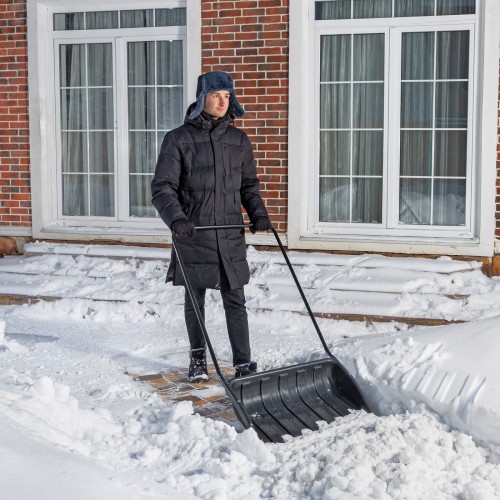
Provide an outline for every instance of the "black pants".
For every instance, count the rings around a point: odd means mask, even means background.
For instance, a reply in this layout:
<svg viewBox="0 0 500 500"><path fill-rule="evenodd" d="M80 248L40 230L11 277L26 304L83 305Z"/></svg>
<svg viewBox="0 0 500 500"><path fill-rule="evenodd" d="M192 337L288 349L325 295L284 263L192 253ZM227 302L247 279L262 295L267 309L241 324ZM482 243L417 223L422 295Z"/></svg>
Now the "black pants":
<svg viewBox="0 0 500 500"><path fill-rule="evenodd" d="M245 304L246 301L243 288L233 289L234 290L222 289L220 290L224 307L227 327L230 342L233 354L233 365L250 362L250 349L248 319ZM185 295L185 302L184 306L185 318L191 349L203 348L206 344L193 306L186 288ZM205 319L205 301L206 289L193 289L196 300L202 314L203 319Z"/></svg>

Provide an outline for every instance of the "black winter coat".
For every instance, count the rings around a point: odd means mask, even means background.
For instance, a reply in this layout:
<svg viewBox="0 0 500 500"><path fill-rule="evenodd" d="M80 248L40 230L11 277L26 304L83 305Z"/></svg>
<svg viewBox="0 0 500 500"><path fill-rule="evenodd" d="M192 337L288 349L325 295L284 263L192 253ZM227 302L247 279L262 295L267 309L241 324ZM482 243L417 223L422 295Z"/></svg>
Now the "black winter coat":
<svg viewBox="0 0 500 500"><path fill-rule="evenodd" d="M167 133L161 147L152 184L152 202L169 229L177 219L189 219L197 226L243 224L242 205L251 219L258 216L269 216L259 193L259 183L256 173L256 166L250 141L244 132L232 126L232 119L229 114L216 126L201 115L192 120L187 117L191 111L192 104L187 112L184 125ZM195 288L219 288L221 283L221 264L224 269L230 289L238 288L248 283L250 274L246 256L246 245L243 229L221 229L217 230L199 230L193 239L178 237L176 243L185 263L190 281ZM180 270L173 254L166 281L173 281L174 285L184 285Z"/></svg>

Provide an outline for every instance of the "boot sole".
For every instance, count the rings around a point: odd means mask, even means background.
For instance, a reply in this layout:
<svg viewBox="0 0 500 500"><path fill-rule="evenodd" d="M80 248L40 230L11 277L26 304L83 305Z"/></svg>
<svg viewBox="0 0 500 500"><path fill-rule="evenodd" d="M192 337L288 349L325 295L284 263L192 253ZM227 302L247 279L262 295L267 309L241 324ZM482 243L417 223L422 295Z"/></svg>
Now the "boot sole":
<svg viewBox="0 0 500 500"><path fill-rule="evenodd" d="M209 379L208 375L201 375L203 376L191 377L187 377L187 380L190 382L205 382L209 380Z"/></svg>

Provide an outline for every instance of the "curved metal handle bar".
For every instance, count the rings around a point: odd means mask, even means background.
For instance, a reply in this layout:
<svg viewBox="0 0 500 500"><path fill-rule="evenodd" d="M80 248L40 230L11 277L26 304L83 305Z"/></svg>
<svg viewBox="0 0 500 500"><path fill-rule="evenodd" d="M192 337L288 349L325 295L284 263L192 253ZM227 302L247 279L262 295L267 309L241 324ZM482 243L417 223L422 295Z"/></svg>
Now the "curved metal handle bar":
<svg viewBox="0 0 500 500"><path fill-rule="evenodd" d="M334 358L333 354L330 351L323 336L315 317L309 304L307 300L293 268L283 245L280 239L276 230L271 226L272 233L273 232L276 239L291 273L297 287L305 305L314 326L320 340L326 353L330 358Z"/></svg>
<svg viewBox="0 0 500 500"><path fill-rule="evenodd" d="M177 235L172 230L172 242L179 264L184 281L194 308L194 310L213 361L215 370L225 385L226 383L219 366L216 357L215 352L210 341L200 310L194 296L194 292L188 277L182 257L180 256L175 242ZM277 232L273 227L270 228L273 233L279 246L294 281L297 287L319 338L326 353L331 358L335 359L328 347L314 315L296 275L285 249ZM250 228L253 224L242 224L238 225L201 226L195 230L226 229Z"/></svg>

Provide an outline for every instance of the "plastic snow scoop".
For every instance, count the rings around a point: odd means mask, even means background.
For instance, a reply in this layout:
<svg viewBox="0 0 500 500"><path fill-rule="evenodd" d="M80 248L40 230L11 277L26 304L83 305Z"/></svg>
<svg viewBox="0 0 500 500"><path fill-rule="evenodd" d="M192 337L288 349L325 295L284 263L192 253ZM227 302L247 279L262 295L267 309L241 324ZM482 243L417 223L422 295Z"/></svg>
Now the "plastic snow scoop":
<svg viewBox="0 0 500 500"><path fill-rule="evenodd" d="M349 414L351 410L360 410L371 411L358 386L353 378L329 350L280 239L275 229L271 228L287 264L328 358L262 372L243 377L226 380L221 371L192 288L185 266L176 244L176 235L172 231L172 243L184 281L202 331L216 371L234 408L235 414L246 428L254 428L260 438L267 442L282 442L285 435L300 436L304 429L317 430L319 421L331 422L337 418ZM241 229L252 225L196 226L196 230L212 230Z"/></svg>

